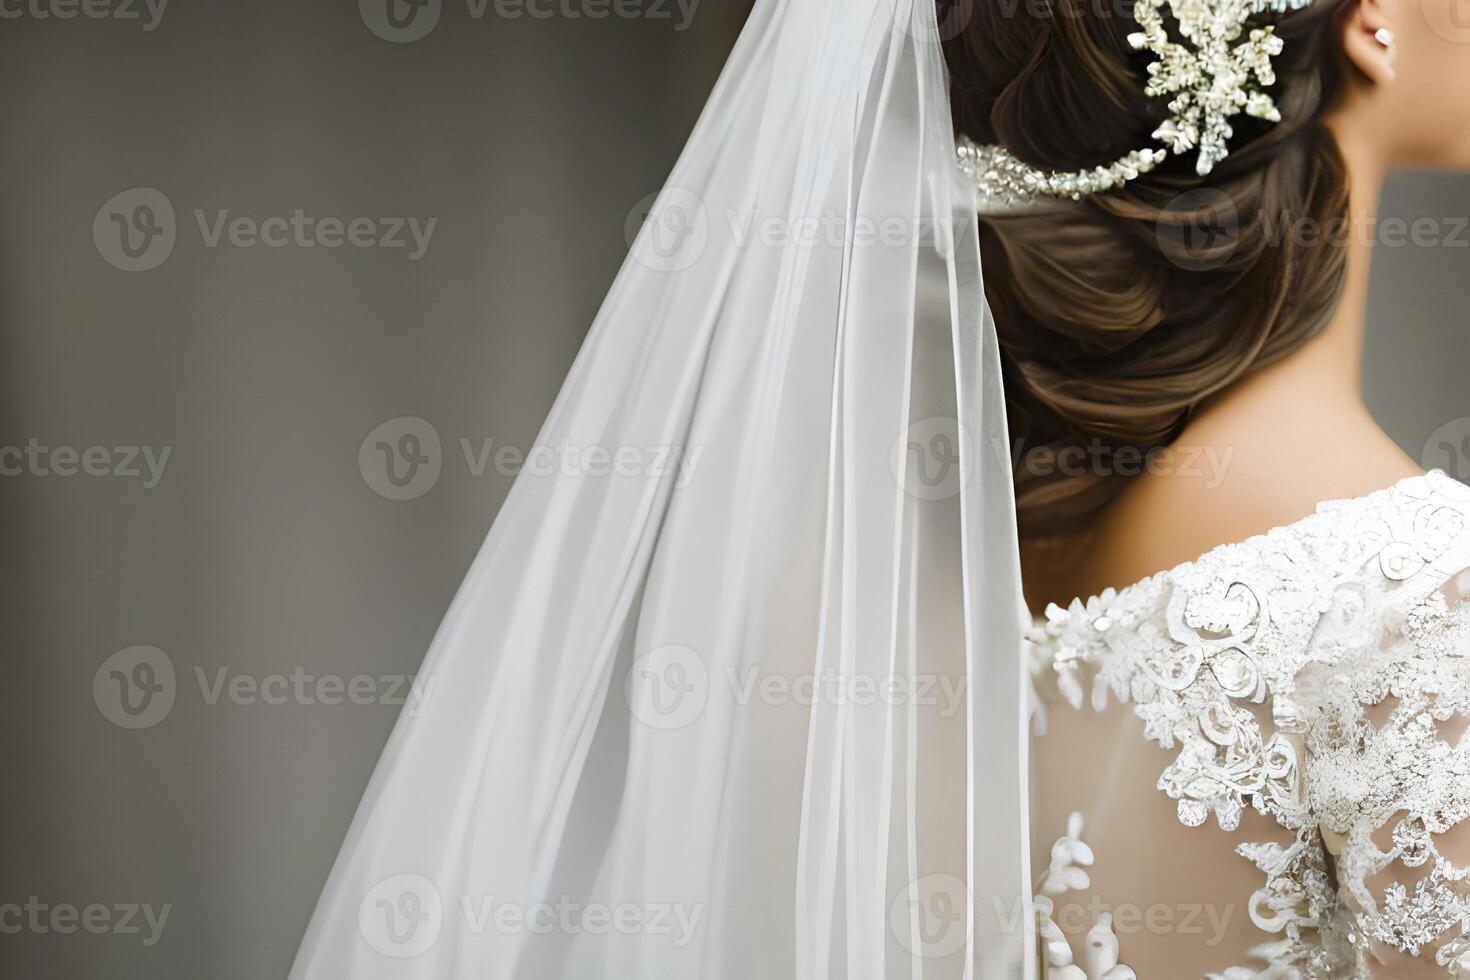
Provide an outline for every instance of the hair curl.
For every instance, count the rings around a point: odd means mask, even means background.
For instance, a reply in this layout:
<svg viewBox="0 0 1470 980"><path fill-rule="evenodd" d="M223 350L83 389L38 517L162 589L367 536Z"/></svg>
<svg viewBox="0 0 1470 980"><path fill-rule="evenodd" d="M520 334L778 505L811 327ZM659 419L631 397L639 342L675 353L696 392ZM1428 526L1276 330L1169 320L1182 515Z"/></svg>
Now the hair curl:
<svg viewBox="0 0 1470 980"><path fill-rule="evenodd" d="M1191 152L1111 192L980 217L984 277L1002 351L1016 475L1019 526L1024 540L1066 536L1086 529L1130 479L1113 466L1057 468L1027 465L1031 452L1079 446L1085 453L1149 453L1175 440L1196 407L1248 373L1281 358L1321 330L1341 294L1346 252L1284 232L1305 219L1324 229L1345 223L1348 203L1346 166L1321 118L1337 94L1343 70L1332 25L1344 0L1319 0L1307 8L1273 18L1286 50L1274 60L1278 80L1271 90L1283 118L1276 125L1238 116L1229 154L1206 179L1196 175ZM1149 54L1131 49L1126 36L1137 29L1130 0L959 0L972 6L961 31L946 43L955 127L981 144L999 144L1028 164L1053 171L1104 165L1152 142L1150 134L1167 115L1167 105L1143 94Z"/></svg>

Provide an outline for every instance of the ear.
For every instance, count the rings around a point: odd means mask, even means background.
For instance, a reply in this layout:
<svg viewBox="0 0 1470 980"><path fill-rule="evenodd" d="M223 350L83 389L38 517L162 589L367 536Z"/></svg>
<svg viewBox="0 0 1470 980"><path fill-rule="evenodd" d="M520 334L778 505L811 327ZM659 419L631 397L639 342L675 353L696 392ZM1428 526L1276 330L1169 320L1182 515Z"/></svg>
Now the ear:
<svg viewBox="0 0 1470 980"><path fill-rule="evenodd" d="M1343 50L1347 58L1366 78L1379 85L1386 85L1395 78L1392 66L1392 28L1384 0L1358 0L1348 4L1340 16L1339 29Z"/></svg>

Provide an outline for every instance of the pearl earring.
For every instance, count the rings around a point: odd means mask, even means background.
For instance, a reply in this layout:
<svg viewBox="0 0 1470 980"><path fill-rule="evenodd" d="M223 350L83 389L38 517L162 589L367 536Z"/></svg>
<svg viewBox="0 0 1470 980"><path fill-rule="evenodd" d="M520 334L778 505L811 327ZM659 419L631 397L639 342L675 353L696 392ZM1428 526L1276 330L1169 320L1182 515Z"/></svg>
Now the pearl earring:
<svg viewBox="0 0 1470 980"><path fill-rule="evenodd" d="M1392 47L1394 39L1394 32L1387 28L1380 28L1375 33L1375 39L1385 47Z"/></svg>

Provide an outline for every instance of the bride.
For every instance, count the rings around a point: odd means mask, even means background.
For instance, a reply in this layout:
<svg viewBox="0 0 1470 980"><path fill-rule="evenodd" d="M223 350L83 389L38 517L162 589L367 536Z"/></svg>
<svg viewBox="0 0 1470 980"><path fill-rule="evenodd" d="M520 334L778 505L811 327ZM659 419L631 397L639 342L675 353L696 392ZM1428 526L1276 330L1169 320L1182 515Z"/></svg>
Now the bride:
<svg viewBox="0 0 1470 980"><path fill-rule="evenodd" d="M517 482L427 655L433 699L398 722L345 841L292 969L294 980L486 978L1303 978L1470 975L1470 744L1459 744L1470 705L1470 490L1440 472L1422 473L1373 425L1358 393L1368 277L1381 180L1394 167L1470 167L1470 51L1450 0L1017 0L760 0L689 144L638 236L538 441L575 457ZM652 454L680 460L675 468L632 465Z"/></svg>

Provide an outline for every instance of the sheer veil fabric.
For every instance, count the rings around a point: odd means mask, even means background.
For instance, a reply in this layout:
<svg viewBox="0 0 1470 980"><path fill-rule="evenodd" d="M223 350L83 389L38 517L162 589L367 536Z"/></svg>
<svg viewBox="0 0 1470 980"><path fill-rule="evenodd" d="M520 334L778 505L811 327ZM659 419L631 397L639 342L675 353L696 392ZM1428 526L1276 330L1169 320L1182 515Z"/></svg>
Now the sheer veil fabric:
<svg viewBox="0 0 1470 980"><path fill-rule="evenodd" d="M958 176L933 0L761 0L604 305L541 433L539 446L606 449L614 465L521 475L426 655L431 697L399 719L349 831L291 971L291 979L464 978L1032 977L1034 970L1027 832L1023 616L999 358L981 284L974 195Z"/></svg>

